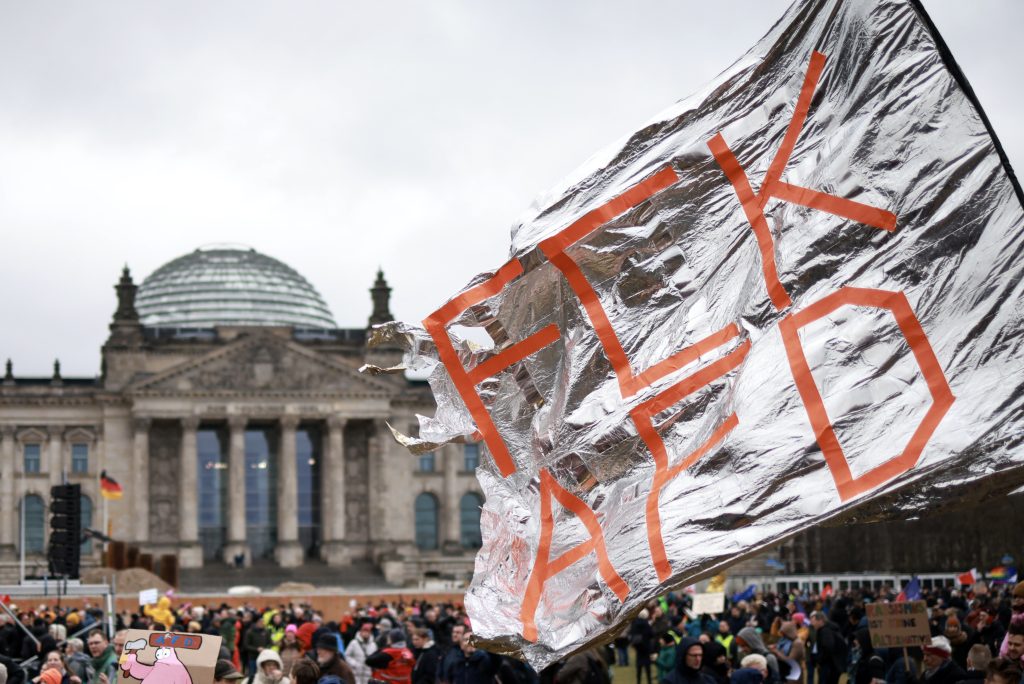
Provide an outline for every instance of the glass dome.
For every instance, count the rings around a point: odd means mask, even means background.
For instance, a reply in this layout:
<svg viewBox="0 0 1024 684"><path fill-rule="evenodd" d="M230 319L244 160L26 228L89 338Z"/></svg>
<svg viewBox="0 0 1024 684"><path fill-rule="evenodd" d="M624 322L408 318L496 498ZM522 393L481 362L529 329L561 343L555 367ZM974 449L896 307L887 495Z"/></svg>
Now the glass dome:
<svg viewBox="0 0 1024 684"><path fill-rule="evenodd" d="M337 327L330 311L319 294L305 278L284 263L244 246L216 245L201 248L171 261L156 270L143 281L136 296L136 307L143 325L149 327L194 328L211 328L215 326L288 326L299 328L333 329Z"/></svg>

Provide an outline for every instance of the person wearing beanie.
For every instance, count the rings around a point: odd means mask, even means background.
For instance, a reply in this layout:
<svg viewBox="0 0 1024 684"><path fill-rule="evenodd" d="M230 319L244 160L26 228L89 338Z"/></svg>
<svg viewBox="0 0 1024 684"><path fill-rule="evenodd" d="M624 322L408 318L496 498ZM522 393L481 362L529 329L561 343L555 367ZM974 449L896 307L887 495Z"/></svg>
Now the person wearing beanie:
<svg viewBox="0 0 1024 684"><path fill-rule="evenodd" d="M944 636L937 636L932 638L931 643L923 647L923 665L924 669L922 681L928 684L954 684L966 678L966 672L952 660L952 649L948 639Z"/></svg>
<svg viewBox="0 0 1024 684"><path fill-rule="evenodd" d="M323 634L315 645L315 655L312 651L309 655L314 656L321 673L321 678L329 675L333 675L346 684L356 684L355 676L352 670L340 655L337 639L332 634Z"/></svg>
<svg viewBox="0 0 1024 684"><path fill-rule="evenodd" d="M63 677L60 671L54 668L42 670L39 676L32 680L36 684L62 684Z"/></svg>
<svg viewBox="0 0 1024 684"><path fill-rule="evenodd" d="M962 624L956 614L955 609L949 609L943 633L949 641L952 649L952 658L962 670L967 668L967 656L970 649L977 641L975 631L968 626Z"/></svg>
<svg viewBox="0 0 1024 684"><path fill-rule="evenodd" d="M296 625L290 624L284 629L284 635L276 648L282 660L282 669L286 672L290 672L292 664L304 654L304 650L299 642L296 634L297 630Z"/></svg>

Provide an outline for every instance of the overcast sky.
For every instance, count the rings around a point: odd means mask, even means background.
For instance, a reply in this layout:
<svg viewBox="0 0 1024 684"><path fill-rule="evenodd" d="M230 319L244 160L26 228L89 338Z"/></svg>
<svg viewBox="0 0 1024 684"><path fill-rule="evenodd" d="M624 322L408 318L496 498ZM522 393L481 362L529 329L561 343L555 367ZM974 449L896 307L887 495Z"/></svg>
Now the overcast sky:
<svg viewBox="0 0 1024 684"><path fill-rule="evenodd" d="M371 307L367 291L380 264L393 287L392 312L403 321L419 321L477 274L506 260L510 226L538 194L598 150L713 78L761 37L789 5L783 0L580 2L340 2L168 1L99 3L7 2L0 5L0 221L3 232L1 359L12 357L18 375L47 374L59 356L65 375L94 376L116 299L112 288L126 262L139 282L161 264L209 242L241 242L292 265L319 289L341 327L364 326ZM1024 170L1024 132L1021 128L1024 4L1018 0L926 0L926 6L961 64L1016 166Z"/></svg>

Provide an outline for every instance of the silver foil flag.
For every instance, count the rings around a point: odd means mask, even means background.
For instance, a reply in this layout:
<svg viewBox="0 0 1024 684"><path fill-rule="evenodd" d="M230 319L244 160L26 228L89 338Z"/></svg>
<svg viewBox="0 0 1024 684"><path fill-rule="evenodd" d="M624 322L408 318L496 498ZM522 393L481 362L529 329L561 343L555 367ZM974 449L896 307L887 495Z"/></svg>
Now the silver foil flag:
<svg viewBox="0 0 1024 684"><path fill-rule="evenodd" d="M466 600L476 634L492 647L522 654L538 668L609 635L650 600L816 524L855 517L907 515L967 494L992 496L1024 482L1024 282L1024 217L1021 190L971 90L919 3L909 0L809 0L795 4L766 37L710 85L597 155L539 201L530 215L513 229L509 262L481 276L417 327L391 324L375 334L406 346L408 367L429 372L438 412L422 420L418 438L398 438L417 451L456 441L481 440L488 449L477 475L486 496L481 519L483 542ZM459 327L483 328L494 344L481 348L455 335Z"/></svg>

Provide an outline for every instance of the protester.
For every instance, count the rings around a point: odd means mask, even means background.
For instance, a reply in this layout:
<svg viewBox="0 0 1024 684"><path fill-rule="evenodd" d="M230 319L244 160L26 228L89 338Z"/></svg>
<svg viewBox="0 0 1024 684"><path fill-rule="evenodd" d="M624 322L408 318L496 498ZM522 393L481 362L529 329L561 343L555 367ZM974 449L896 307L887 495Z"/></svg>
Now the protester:
<svg viewBox="0 0 1024 684"><path fill-rule="evenodd" d="M320 670L317 664L308 658L301 658L294 663L289 673L292 684L318 684L321 676Z"/></svg>
<svg viewBox="0 0 1024 684"><path fill-rule="evenodd" d="M987 666L992 659L992 655L988 646L984 644L974 644L968 653L966 661L967 667L965 679L961 680L961 684L979 684L985 679Z"/></svg>
<svg viewBox="0 0 1024 684"><path fill-rule="evenodd" d="M220 659L215 663L214 676L214 682L217 684L233 684L239 680L245 678L243 674L238 671L230 660Z"/></svg>
<svg viewBox="0 0 1024 684"><path fill-rule="evenodd" d="M1014 619L1011 623L1004 641L1004 649L1001 655L1024 666L1024 621Z"/></svg>
<svg viewBox="0 0 1024 684"><path fill-rule="evenodd" d="M461 657L457 659L450 673L450 684L492 684L500 662L499 658L475 647L472 642L473 632L467 627L464 631L461 641Z"/></svg>
<svg viewBox="0 0 1024 684"><path fill-rule="evenodd" d="M456 623L452 625L450 639L452 645L444 655L441 662L441 670L438 677L439 684L452 684L454 673L457 664L464 658L464 654L462 646L462 639L465 629L465 625L461 623Z"/></svg>
<svg viewBox="0 0 1024 684"><path fill-rule="evenodd" d="M568 658L557 674L557 684L610 684L610 679L608 675L608 666L603 657L600 648L590 648Z"/></svg>
<svg viewBox="0 0 1024 684"><path fill-rule="evenodd" d="M346 684L357 684L351 667L339 656L339 650L337 641L332 635L323 635L316 644L315 652L316 662L320 669L321 679L329 675L333 675Z"/></svg>
<svg viewBox="0 0 1024 684"><path fill-rule="evenodd" d="M823 612L815 610L809 617L810 624L814 631L813 636L813 642L811 650L814 664L818 672L818 684L838 684L840 676L845 670L848 650L847 644L836 624L828 619Z"/></svg>
<svg viewBox="0 0 1024 684"><path fill-rule="evenodd" d="M763 656L756 654L751 654L744 657L740 662L741 667L733 672L730 678L730 684L764 684L768 673L767 661Z"/></svg>
<svg viewBox="0 0 1024 684"><path fill-rule="evenodd" d="M416 661L412 652L406 645L404 633L400 629L396 628L389 631L387 635L387 646L376 653L367 658L366 662L373 668L372 678L384 681L390 684L411 684L413 671Z"/></svg>
<svg viewBox="0 0 1024 684"><path fill-rule="evenodd" d="M290 678L285 674L282 661L278 653L272 649L267 648L260 652L255 661L254 669L251 675L252 679L252 684L291 684Z"/></svg>
<svg viewBox="0 0 1024 684"><path fill-rule="evenodd" d="M270 646L271 642L270 634L262 620L258 619L253 621L247 627L242 641L243 645L242 651L247 673L251 676L257 673L258 665L257 661L262 651ZM280 661L277 666L282 667Z"/></svg>
<svg viewBox="0 0 1024 684"><path fill-rule="evenodd" d="M350 640L345 652L346 659L354 674L357 684L367 684L373 669L366 665L366 659L378 650L373 634L374 624L371 618L366 618L360 622L355 636Z"/></svg>
<svg viewBox="0 0 1024 684"><path fill-rule="evenodd" d="M69 673L63 656L59 650L51 650L46 654L41 667L40 675L32 680L35 682L43 682L47 684L82 684L82 680L78 677ZM52 673L57 673L58 676L55 683L53 681Z"/></svg>
<svg viewBox="0 0 1024 684"><path fill-rule="evenodd" d="M642 673L646 673L647 684L652 684L651 671L651 652L654 636L649 620L650 615L647 609L642 609L632 623L629 630L630 644L634 650L634 659L636 671L636 684L642 684L641 679Z"/></svg>
<svg viewBox="0 0 1024 684"><path fill-rule="evenodd" d="M67 668L70 673L77 677L83 682L90 682L93 678L93 672L91 660L84 652L85 644L81 639L73 638L66 641L65 651Z"/></svg>
<svg viewBox="0 0 1024 684"><path fill-rule="evenodd" d="M952 650L952 660L963 669L967 669L967 656L970 649L976 642L976 632L968 626L962 625L957 615L956 609L951 608L946 611L947 617L944 629L944 636L949 640Z"/></svg>
<svg viewBox="0 0 1024 684"><path fill-rule="evenodd" d="M782 621L779 627L780 636L776 643L768 647L770 652L776 657L780 670L780 674L784 680L789 682L802 681L803 664L805 657L805 651L804 642L800 639L795 622L790 621Z"/></svg>
<svg viewBox="0 0 1024 684"><path fill-rule="evenodd" d="M674 667L660 678L661 684L714 684L714 678L703 671L703 662L704 650L699 640L687 637L682 639L676 648Z"/></svg>
<svg viewBox="0 0 1024 684"><path fill-rule="evenodd" d="M305 651L302 647L297 637L297 627L293 624L289 624L286 628L282 639L278 646L278 652L281 657L285 671L290 671L293 663L298 659L302 657Z"/></svg>
<svg viewBox="0 0 1024 684"><path fill-rule="evenodd" d="M88 684L111 684L116 681L116 672L118 655L101 629L93 629L88 635L86 642L92 657L91 662L94 677Z"/></svg>
<svg viewBox="0 0 1024 684"><path fill-rule="evenodd" d="M769 684L777 684L781 682L781 678L778 661L774 655L767 649L761 636L754 627L743 627L736 637L739 652L744 655L752 654L761 656L766 662L765 682Z"/></svg>
<svg viewBox="0 0 1024 684"><path fill-rule="evenodd" d="M985 684L1020 684L1022 676L1021 669L1016 661L1005 658L995 658L989 662L986 671Z"/></svg>
<svg viewBox="0 0 1024 684"><path fill-rule="evenodd" d="M654 662L656 681L660 682L671 673L675 667L676 659L676 643L674 635L669 632L664 632L659 639L659 650Z"/></svg>
<svg viewBox="0 0 1024 684"><path fill-rule="evenodd" d="M416 661L412 675L412 684L435 684L440 670L441 656L439 649L431 638L431 632L425 628L415 629L411 637L413 649L416 656Z"/></svg>
<svg viewBox="0 0 1024 684"><path fill-rule="evenodd" d="M932 638L931 643L923 647L923 674L922 681L928 684L955 684L966 677L966 673L952 659L952 649L947 638L941 635Z"/></svg>

